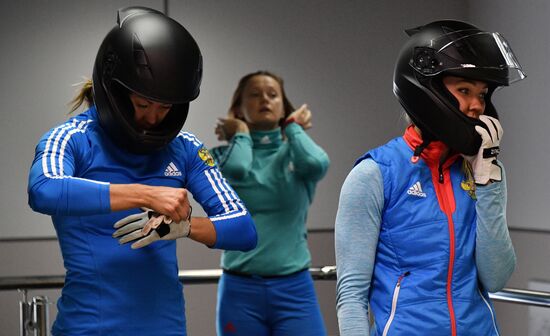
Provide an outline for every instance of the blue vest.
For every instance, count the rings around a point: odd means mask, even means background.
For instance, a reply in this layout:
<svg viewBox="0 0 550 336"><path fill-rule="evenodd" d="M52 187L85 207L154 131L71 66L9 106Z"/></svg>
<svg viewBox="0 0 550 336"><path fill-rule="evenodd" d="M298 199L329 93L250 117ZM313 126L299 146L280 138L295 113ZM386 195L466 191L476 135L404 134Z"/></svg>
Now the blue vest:
<svg viewBox="0 0 550 336"><path fill-rule="evenodd" d="M475 202L461 186L464 175L461 170L461 160L450 160L439 170L439 157L441 153L436 147L442 143L433 143L422 153L422 159L412 163L413 151L402 136L380 147L368 152L359 159L372 158L380 168L384 183L384 207L375 263L369 296L370 310L375 320L374 335L453 335L498 335L493 308L486 292L482 289L478 280L475 259L476 219Z"/></svg>

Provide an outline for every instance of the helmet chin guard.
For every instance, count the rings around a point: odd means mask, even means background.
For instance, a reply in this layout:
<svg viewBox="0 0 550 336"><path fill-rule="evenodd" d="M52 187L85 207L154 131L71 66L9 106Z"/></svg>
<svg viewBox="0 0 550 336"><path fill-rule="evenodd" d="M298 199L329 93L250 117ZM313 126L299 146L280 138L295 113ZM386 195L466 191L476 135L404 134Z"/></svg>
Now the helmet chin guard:
<svg viewBox="0 0 550 336"><path fill-rule="evenodd" d="M525 77L520 65L505 39L498 33L485 32L468 23L451 20L443 20L430 23L407 31L410 37L400 52L395 66L393 88L394 93L410 118L428 139L442 141L455 151L468 155L476 154L481 144L481 138L475 130L476 124L483 127L483 123L462 113L459 108L459 104L455 97L447 90L442 81L444 76L454 76L486 82L489 89L485 99L486 106L484 114L498 118L498 114L491 101L492 94L499 87L508 85Z"/></svg>
<svg viewBox="0 0 550 336"><path fill-rule="evenodd" d="M147 154L161 149L175 138L184 124L188 114L189 102L198 98L202 76L202 57L197 43L186 29L177 22L158 11L143 7L128 7L118 11L117 25L107 35L100 46L95 62L93 73L93 84L94 100L97 108L100 124L114 143L130 152L138 154ZM160 124L151 129L143 130L134 122L134 109L128 95L133 92L151 101L173 105L171 110Z"/></svg>

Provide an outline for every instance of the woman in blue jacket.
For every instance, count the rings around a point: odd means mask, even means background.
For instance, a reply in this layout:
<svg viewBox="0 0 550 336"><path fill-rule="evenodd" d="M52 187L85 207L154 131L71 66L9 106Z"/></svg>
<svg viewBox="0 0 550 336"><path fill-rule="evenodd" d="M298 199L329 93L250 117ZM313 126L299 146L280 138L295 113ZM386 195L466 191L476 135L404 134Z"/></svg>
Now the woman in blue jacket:
<svg viewBox="0 0 550 336"><path fill-rule="evenodd" d="M307 243L306 221L308 209L313 200L316 184L326 173L329 163L328 156L304 131L311 126L311 112L305 104L295 111L286 96L281 78L267 71L260 71L243 76L234 94L228 118L221 119L215 129L219 140L228 140L228 146L214 148L213 153L228 181L245 203L253 218L258 234L258 247L250 252L224 251L221 264L224 270L218 289L218 335L313 335L318 336L326 334L309 269L311 258Z"/></svg>
<svg viewBox="0 0 550 336"><path fill-rule="evenodd" d="M34 210L51 216L57 233L66 270L65 284L57 304L58 314L53 326L53 335L187 335L182 285L179 281L175 238L187 237L213 248L232 249L245 251L256 247L256 232L249 213L235 193L225 181L203 144L192 134L181 130L187 116L189 103L198 96L202 72L202 58L196 41L183 26L157 11L141 7L130 7L119 10L117 24L106 36L98 51L93 72L93 81L86 82L75 102L74 110L86 102L89 109L46 133L37 145L35 158L30 171L28 191L30 205ZM188 191L205 210L207 217L191 217ZM119 244L113 235L122 243L133 241L132 246Z"/></svg>
<svg viewBox="0 0 550 336"><path fill-rule="evenodd" d="M505 86L525 76L507 43L500 34L485 32L465 22L447 20L434 22L408 31L410 38L401 51L396 64L394 76L394 92L412 122L403 135L361 156L342 186L335 230L337 273L337 307L340 332L342 336L359 335L499 335L495 314L488 293L500 290L513 272L516 258L506 224L506 185L502 163L496 160L503 131L490 97L497 87ZM369 326L369 317L375 322Z"/></svg>

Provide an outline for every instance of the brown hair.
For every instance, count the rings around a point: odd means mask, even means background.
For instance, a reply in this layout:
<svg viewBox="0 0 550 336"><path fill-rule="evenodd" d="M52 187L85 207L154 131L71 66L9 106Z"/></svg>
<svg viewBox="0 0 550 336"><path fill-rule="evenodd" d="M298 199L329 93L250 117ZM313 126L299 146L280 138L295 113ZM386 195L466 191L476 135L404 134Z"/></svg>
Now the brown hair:
<svg viewBox="0 0 550 336"><path fill-rule="evenodd" d="M229 113L234 113L233 111L241 106L242 102L242 96L245 87L248 83L250 79L256 76L267 76L272 78L277 81L281 89L283 101L284 114L284 118L280 122L280 126L283 126L285 119L294 111L294 107L288 99L285 92L284 87L284 82L282 78L269 71L265 70L261 70L253 73L249 73L240 79L232 98ZM237 117L236 115L232 115L232 117Z"/></svg>
<svg viewBox="0 0 550 336"><path fill-rule="evenodd" d="M68 104L70 108L69 114L75 111L84 104L88 107L94 104L93 93L93 87L92 80L84 77L84 81L73 85L74 86L81 86L80 90L78 91L76 95Z"/></svg>

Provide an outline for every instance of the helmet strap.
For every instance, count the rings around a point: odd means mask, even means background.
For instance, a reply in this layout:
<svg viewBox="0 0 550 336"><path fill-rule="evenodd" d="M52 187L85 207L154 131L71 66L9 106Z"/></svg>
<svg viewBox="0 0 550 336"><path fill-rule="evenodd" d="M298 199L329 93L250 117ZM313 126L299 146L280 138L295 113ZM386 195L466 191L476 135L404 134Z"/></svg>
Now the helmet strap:
<svg viewBox="0 0 550 336"><path fill-rule="evenodd" d="M424 130L422 130L422 134L423 142L415 147L413 157L412 155L411 162L416 163L417 163L424 149L428 147L428 146L432 141L433 137L429 135L431 133L427 132L424 132Z"/></svg>

